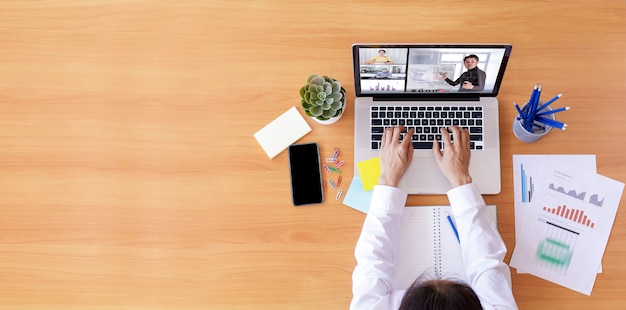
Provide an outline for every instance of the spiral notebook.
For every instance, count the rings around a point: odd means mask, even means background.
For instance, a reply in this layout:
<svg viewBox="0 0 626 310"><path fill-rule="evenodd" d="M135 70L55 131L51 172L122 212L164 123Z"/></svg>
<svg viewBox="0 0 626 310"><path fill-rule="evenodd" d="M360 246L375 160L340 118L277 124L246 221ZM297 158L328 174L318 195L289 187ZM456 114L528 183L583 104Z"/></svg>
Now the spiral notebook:
<svg viewBox="0 0 626 310"><path fill-rule="evenodd" d="M392 280L395 288L400 289L407 289L418 277L424 273L430 278L458 279L467 282L467 277L459 243L452 228L447 219L447 215L453 214L450 206L421 206L419 207L406 207L401 223L399 235L398 248ZM488 210L494 221L497 221L496 205L487 205Z"/></svg>

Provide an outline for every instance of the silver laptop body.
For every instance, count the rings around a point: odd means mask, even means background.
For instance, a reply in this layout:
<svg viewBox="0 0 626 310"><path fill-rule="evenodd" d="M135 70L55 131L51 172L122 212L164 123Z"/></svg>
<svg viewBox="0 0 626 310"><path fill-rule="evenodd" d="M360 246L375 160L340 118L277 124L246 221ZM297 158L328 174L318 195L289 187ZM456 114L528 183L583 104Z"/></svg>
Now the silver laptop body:
<svg viewBox="0 0 626 310"><path fill-rule="evenodd" d="M407 116L408 112L444 110L464 111L468 109L480 111L480 136L472 152L470 164L470 174L482 194L498 194L501 188L499 125L499 110L497 96L511 50L511 45L500 44L353 44L353 51L356 97L354 106L355 116L354 152L355 156L355 175L360 175L356 163L379 156L374 132L386 127L398 125L391 123L373 125L375 114L392 115L397 111L380 111L379 109L397 109ZM436 165L431 149L415 149L412 164L398 186L411 194L445 194L452 187ZM462 91L460 85L450 85L461 80L464 72L468 71L463 60L469 55L475 55L479 58L478 67L483 70L483 81L473 81L473 88L481 91ZM441 72L445 72L451 83L445 81ZM431 128L449 127L442 123ZM381 72L388 75L381 78ZM449 115L454 113L447 112L442 114ZM470 71L465 77L470 76Z"/></svg>

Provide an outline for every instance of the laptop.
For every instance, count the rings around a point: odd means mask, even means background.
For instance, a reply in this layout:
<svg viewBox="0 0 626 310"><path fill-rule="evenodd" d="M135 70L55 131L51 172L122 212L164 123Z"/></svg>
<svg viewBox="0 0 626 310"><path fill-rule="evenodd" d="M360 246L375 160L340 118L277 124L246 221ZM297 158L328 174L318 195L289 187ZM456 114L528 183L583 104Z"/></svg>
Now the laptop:
<svg viewBox="0 0 626 310"><path fill-rule="evenodd" d="M382 132L385 127L400 126L416 128L413 138L414 156L411 165L398 186L411 194L445 194L452 186L440 171L434 159L431 148L433 139L441 141L439 127L457 126L470 130L471 150L470 173L481 194L498 194L501 189L499 126L499 111L497 95L501 85L512 48L510 44L354 44L352 48L355 86L355 133L354 138L355 174L358 175L357 163L378 156Z"/></svg>

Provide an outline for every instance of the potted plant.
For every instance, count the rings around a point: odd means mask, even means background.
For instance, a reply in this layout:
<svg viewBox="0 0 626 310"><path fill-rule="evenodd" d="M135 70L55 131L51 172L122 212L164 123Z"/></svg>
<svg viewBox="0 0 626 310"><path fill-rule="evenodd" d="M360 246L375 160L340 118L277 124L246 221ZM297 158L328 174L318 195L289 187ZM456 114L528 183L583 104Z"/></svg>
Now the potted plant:
<svg viewBox="0 0 626 310"><path fill-rule="evenodd" d="M330 77L313 74L307 79L307 83L300 89L301 103L303 109L306 115L323 124L331 124L337 121L342 115L345 108L346 94L345 90L338 81Z"/></svg>

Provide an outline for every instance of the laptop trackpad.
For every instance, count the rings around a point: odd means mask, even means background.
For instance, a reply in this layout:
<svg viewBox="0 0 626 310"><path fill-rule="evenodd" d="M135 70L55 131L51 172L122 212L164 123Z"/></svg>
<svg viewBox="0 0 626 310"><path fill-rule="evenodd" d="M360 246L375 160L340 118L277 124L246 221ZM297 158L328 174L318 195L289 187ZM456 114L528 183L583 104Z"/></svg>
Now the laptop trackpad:
<svg viewBox="0 0 626 310"><path fill-rule="evenodd" d="M433 157L414 157L410 166L404 178L405 180L404 186L406 191L411 194L445 194L451 187L450 183L441 172Z"/></svg>

